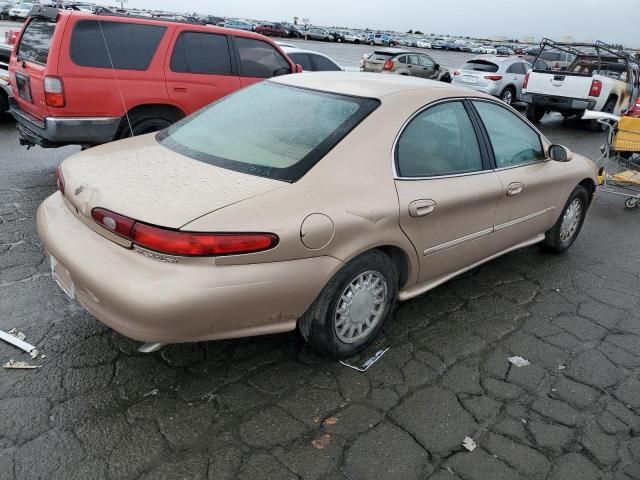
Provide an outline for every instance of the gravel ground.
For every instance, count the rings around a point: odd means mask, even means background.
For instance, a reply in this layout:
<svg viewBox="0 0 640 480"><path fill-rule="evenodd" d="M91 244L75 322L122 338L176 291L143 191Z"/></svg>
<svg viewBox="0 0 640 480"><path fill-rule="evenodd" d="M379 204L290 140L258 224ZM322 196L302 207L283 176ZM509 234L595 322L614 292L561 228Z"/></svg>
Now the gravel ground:
<svg viewBox="0 0 640 480"><path fill-rule="evenodd" d="M314 355L295 333L229 341L171 346L151 355L137 354L137 344L107 329L65 297L49 276L49 265L35 232L34 217L38 204L55 189L54 170L59 161L78 149L43 150L19 148L13 123L0 123L0 329L18 328L46 355L37 371L0 371L0 480L45 479L216 479L364 479L515 480L523 478L565 480L640 480L640 258L637 251L640 211L625 211L620 199L598 194L575 247L563 256L542 255L535 247L514 252L414 300L399 305L379 344L391 350L364 374ZM603 137L553 116L541 126L551 139L595 159ZM358 58L363 47L316 44L342 63ZM0 341L0 362L31 359ZM532 364L517 369L506 360L514 354L527 358ZM467 435L479 445L471 454L460 445Z"/></svg>

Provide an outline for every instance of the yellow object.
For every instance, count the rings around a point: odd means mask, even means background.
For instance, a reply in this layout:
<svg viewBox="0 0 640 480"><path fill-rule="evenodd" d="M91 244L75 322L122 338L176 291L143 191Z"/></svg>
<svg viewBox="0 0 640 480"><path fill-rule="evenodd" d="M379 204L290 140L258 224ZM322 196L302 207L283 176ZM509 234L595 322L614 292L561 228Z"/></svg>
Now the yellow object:
<svg viewBox="0 0 640 480"><path fill-rule="evenodd" d="M628 117L622 117L619 122L617 130L613 142L613 151L636 152L640 152L640 118Z"/></svg>
<svg viewBox="0 0 640 480"><path fill-rule="evenodd" d="M640 185L640 172L628 170L612 176L612 180L619 183L623 183L636 185Z"/></svg>

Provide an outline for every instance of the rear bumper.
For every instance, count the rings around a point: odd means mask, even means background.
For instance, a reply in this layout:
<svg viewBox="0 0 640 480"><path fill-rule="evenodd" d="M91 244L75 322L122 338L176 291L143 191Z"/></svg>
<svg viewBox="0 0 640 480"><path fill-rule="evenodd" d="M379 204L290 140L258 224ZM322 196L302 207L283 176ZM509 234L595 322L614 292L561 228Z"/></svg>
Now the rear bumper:
<svg viewBox="0 0 640 480"><path fill-rule="evenodd" d="M70 210L59 191L44 200L37 213L37 233L47 251L67 273L73 282L76 300L101 322L128 337L145 342L178 343L267 334L293 330L297 322L328 281L344 263L328 256L268 263L218 266L213 258L195 258L177 257L177 263L167 262L151 254L124 247L102 236L87 226Z"/></svg>
<svg viewBox="0 0 640 480"><path fill-rule="evenodd" d="M10 110L17 122L22 143L39 145L46 148L53 148L71 144L96 144L105 143L113 140L120 123L120 117L47 117L43 120L39 120L21 108L14 98L10 98Z"/></svg>
<svg viewBox="0 0 640 480"><path fill-rule="evenodd" d="M560 111L573 111L590 110L594 108L596 104L596 100L588 100L561 96L545 95L540 94L524 93L521 97L522 101L540 107L544 107L549 110Z"/></svg>
<svg viewBox="0 0 640 480"><path fill-rule="evenodd" d="M453 83L457 86L465 87L488 94L494 96L499 96L502 91L502 86L493 82L487 85L479 85L470 83L466 83L456 79L455 75L453 78Z"/></svg>

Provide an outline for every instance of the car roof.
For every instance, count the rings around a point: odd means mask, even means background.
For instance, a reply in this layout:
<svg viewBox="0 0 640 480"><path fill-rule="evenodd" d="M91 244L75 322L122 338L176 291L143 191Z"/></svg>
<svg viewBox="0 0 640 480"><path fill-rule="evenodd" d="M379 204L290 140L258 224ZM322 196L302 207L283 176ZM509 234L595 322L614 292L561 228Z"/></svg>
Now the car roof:
<svg viewBox="0 0 640 480"><path fill-rule="evenodd" d="M281 48L284 52L288 54L293 53L301 53L318 55L332 60L333 61L330 57L322 53L315 51L303 49L296 47L290 47L285 45L279 44Z"/></svg>
<svg viewBox="0 0 640 480"><path fill-rule="evenodd" d="M301 75L286 75L272 78L268 80L281 84L339 94L362 97L379 99L389 95L419 90L423 90L425 94L434 98L443 98L469 95L469 90L453 86L447 83L408 76L394 75L383 75L378 73L352 72L312 72ZM479 96L487 96L479 92L473 92Z"/></svg>
<svg viewBox="0 0 640 480"><path fill-rule="evenodd" d="M523 62L530 63L522 58L518 57L508 56L492 56L485 55L481 56L475 57L469 60L470 61L481 60L490 62L498 64L502 64Z"/></svg>
<svg viewBox="0 0 640 480"><path fill-rule="evenodd" d="M405 49L386 47L388 48L380 48L375 50L374 53L381 53L397 55L401 54L414 53L419 53L421 52L416 52L411 50Z"/></svg>

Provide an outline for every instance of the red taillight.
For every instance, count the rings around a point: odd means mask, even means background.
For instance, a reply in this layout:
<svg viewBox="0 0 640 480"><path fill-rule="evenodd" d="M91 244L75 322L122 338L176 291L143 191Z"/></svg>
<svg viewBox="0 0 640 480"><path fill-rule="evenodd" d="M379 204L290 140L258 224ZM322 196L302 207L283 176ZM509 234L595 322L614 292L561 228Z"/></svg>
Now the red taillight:
<svg viewBox="0 0 640 480"><path fill-rule="evenodd" d="M383 70L387 71L391 71L392 70L394 66L394 62L392 60L388 60L384 62Z"/></svg>
<svg viewBox="0 0 640 480"><path fill-rule="evenodd" d="M44 91L46 104L51 107L57 108L61 108L65 106L64 86L61 77L46 76L44 79Z"/></svg>
<svg viewBox="0 0 640 480"><path fill-rule="evenodd" d="M278 243L279 239L275 234L265 233L213 233L185 232L166 229L145 224L102 208L94 208L91 215L98 224L142 247L165 254L184 256L210 256L254 253L274 248Z"/></svg>
<svg viewBox="0 0 640 480"><path fill-rule="evenodd" d="M530 75L531 72L527 72L527 74L525 75L522 88L525 89L529 88L528 87L528 83Z"/></svg>
<svg viewBox="0 0 640 480"><path fill-rule="evenodd" d="M593 80L591 86L589 94L589 96L595 97L599 97L602 91L602 82L599 80Z"/></svg>
<svg viewBox="0 0 640 480"><path fill-rule="evenodd" d="M56 169L55 173L56 183L57 187L62 194L64 195L65 191L65 185L64 178L61 171L61 167L59 165Z"/></svg>
<svg viewBox="0 0 640 480"><path fill-rule="evenodd" d="M91 214L93 219L99 224L108 230L118 235L131 240L132 239L133 227L136 222L132 219L102 208L93 208Z"/></svg>
<svg viewBox="0 0 640 480"><path fill-rule="evenodd" d="M489 76L485 76L484 78L489 80L492 81L497 81L502 80L503 77L499 75L487 75Z"/></svg>

